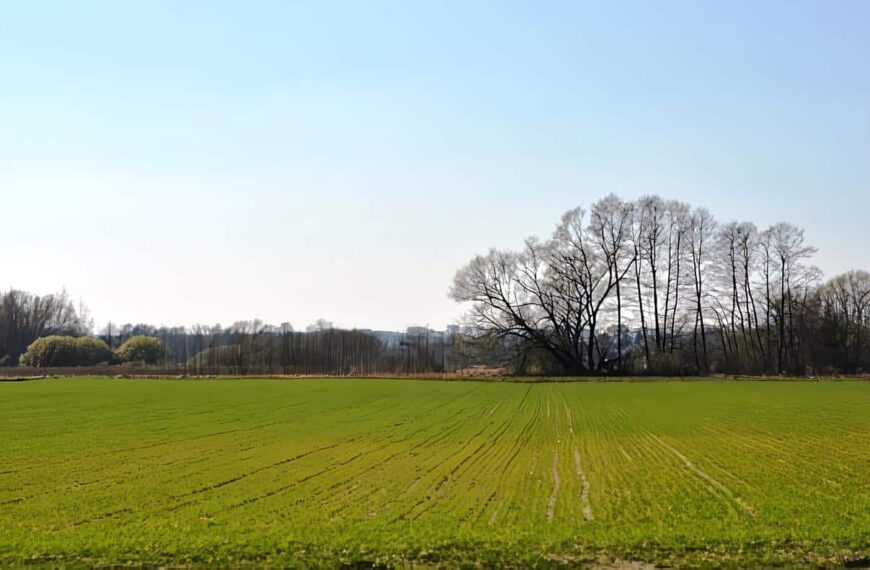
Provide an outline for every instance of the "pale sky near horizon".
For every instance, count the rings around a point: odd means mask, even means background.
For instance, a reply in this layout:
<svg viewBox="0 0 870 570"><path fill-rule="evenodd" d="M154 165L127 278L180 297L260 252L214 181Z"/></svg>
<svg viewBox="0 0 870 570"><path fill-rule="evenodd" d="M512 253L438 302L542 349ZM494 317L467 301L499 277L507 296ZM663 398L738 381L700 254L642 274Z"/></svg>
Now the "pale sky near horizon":
<svg viewBox="0 0 870 570"><path fill-rule="evenodd" d="M341 326L397 330L413 323L443 328L463 312L446 294L456 269L489 246L518 247L528 235L549 235L563 211L614 192L628 199L652 192L709 208L719 220L746 219L762 226L783 220L802 226L819 252L813 261L829 276L851 268L870 269L867 220L870 203L870 13L869 2L303 2L0 2L0 208L2 219L0 287L47 293L64 287L88 305L97 323L220 324L251 318L303 327L321 316Z"/></svg>

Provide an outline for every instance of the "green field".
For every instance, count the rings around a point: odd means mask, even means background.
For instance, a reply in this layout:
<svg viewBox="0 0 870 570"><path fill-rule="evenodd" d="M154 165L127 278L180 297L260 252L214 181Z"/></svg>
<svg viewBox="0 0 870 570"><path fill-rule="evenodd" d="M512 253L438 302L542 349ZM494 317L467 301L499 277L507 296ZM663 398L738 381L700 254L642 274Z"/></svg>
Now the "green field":
<svg viewBox="0 0 870 570"><path fill-rule="evenodd" d="M688 382L540 384L380 380L153 380L65 379L0 384L0 563L77 561L82 563L319 565L424 562L440 564L648 561L658 563L859 563L870 555L870 382Z"/></svg>

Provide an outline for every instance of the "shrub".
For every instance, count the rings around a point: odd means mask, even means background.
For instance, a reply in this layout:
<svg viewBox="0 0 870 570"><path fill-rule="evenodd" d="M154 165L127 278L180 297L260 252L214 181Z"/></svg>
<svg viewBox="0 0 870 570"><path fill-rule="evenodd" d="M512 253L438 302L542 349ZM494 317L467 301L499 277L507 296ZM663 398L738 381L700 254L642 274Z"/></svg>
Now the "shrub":
<svg viewBox="0 0 870 570"><path fill-rule="evenodd" d="M113 353L107 344L103 341L99 339L90 337L80 337L75 339L77 357L81 366L86 366L113 361Z"/></svg>
<svg viewBox="0 0 870 570"><path fill-rule="evenodd" d="M164 349L161 343L157 338L145 336L133 336L125 342L117 349L115 354L119 361L124 362L131 362L142 363L151 365L156 364L161 361L164 355Z"/></svg>
<svg viewBox="0 0 870 570"><path fill-rule="evenodd" d="M112 360L113 355L111 350L102 340L88 337L75 337L55 335L39 338L28 346L27 350L20 360L21 364L37 367L83 366L89 366Z"/></svg>

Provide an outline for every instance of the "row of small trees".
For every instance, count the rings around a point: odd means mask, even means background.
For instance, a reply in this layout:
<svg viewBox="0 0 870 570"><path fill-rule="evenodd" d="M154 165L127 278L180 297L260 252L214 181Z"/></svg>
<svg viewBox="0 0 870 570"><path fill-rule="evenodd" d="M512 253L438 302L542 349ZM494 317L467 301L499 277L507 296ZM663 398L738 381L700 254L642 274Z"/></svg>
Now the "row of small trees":
<svg viewBox="0 0 870 570"><path fill-rule="evenodd" d="M707 373L711 372L802 373L823 367L851 373L867 366L870 319L870 274L856 270L820 285L821 271L807 263L816 250L805 242L804 230L783 222L759 231L750 221L719 224L708 210L652 196L629 202L611 194L593 205L588 212L579 207L565 213L549 239L528 238L520 251L491 250L474 258L457 272L451 294L455 300L472 303L465 330L482 344L514 346L521 369L529 367L530 357L539 368L575 374L606 372Z"/></svg>
<svg viewBox="0 0 870 570"><path fill-rule="evenodd" d="M26 352L20 357L20 363L25 366L42 367L63 367L92 366L104 363L136 363L150 365L158 364L163 358L164 348L157 338L142 336L132 337L114 351L101 339L89 337L78 337L58 335L51 335L39 338L29 345Z"/></svg>

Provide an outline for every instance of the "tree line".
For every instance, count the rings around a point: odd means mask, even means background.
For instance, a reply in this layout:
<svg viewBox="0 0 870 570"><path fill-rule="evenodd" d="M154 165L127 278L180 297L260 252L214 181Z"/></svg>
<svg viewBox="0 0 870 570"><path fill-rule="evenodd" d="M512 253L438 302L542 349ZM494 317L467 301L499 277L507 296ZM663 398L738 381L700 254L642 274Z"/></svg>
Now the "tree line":
<svg viewBox="0 0 870 570"><path fill-rule="evenodd" d="M255 319L226 326L158 327L146 324L108 325L97 334L98 343L80 339L94 335L94 325L83 302L74 303L66 292L41 296L17 290L0 293L0 366L63 366L105 363L140 363L186 374L253 374L358 375L455 373L476 365L518 374L800 374L859 373L870 369L870 273L856 269L826 281L810 261L816 249L807 243L802 229L784 222L760 229L750 222L718 223L709 211L651 195L630 202L611 194L590 207L568 210L547 239L527 238L520 250L496 250L475 257L457 272L449 295L470 307L462 324L441 332L414 326L401 333L338 329L323 319L298 332L288 323L274 326ZM157 345L140 340L120 349L133 338L156 338Z"/></svg>
<svg viewBox="0 0 870 570"><path fill-rule="evenodd" d="M0 366L62 367L131 364L152 366L165 372L196 375L238 374L336 375L433 374L455 372L467 361L458 350L455 331L435 331L425 327L410 327L403 332L343 330L322 319L301 331L294 331L291 324L271 325L257 319L237 322L225 327L219 324L171 327L136 324L115 325L110 322L94 337L93 325L83 304L75 305L64 292L43 297L12 289L0 295Z"/></svg>
<svg viewBox="0 0 870 570"><path fill-rule="evenodd" d="M472 304L463 330L481 346L512 346L518 372L706 374L710 373L801 374L829 371L852 373L870 368L870 275L865 271L851 271L822 284L821 272L808 261L817 250L806 242L803 229L782 222L761 230L749 221L719 224L708 210L650 195L631 202L610 194L585 210L579 207L565 212L550 238L527 238L519 251L492 250L476 257L457 272L450 294L455 300Z"/></svg>

